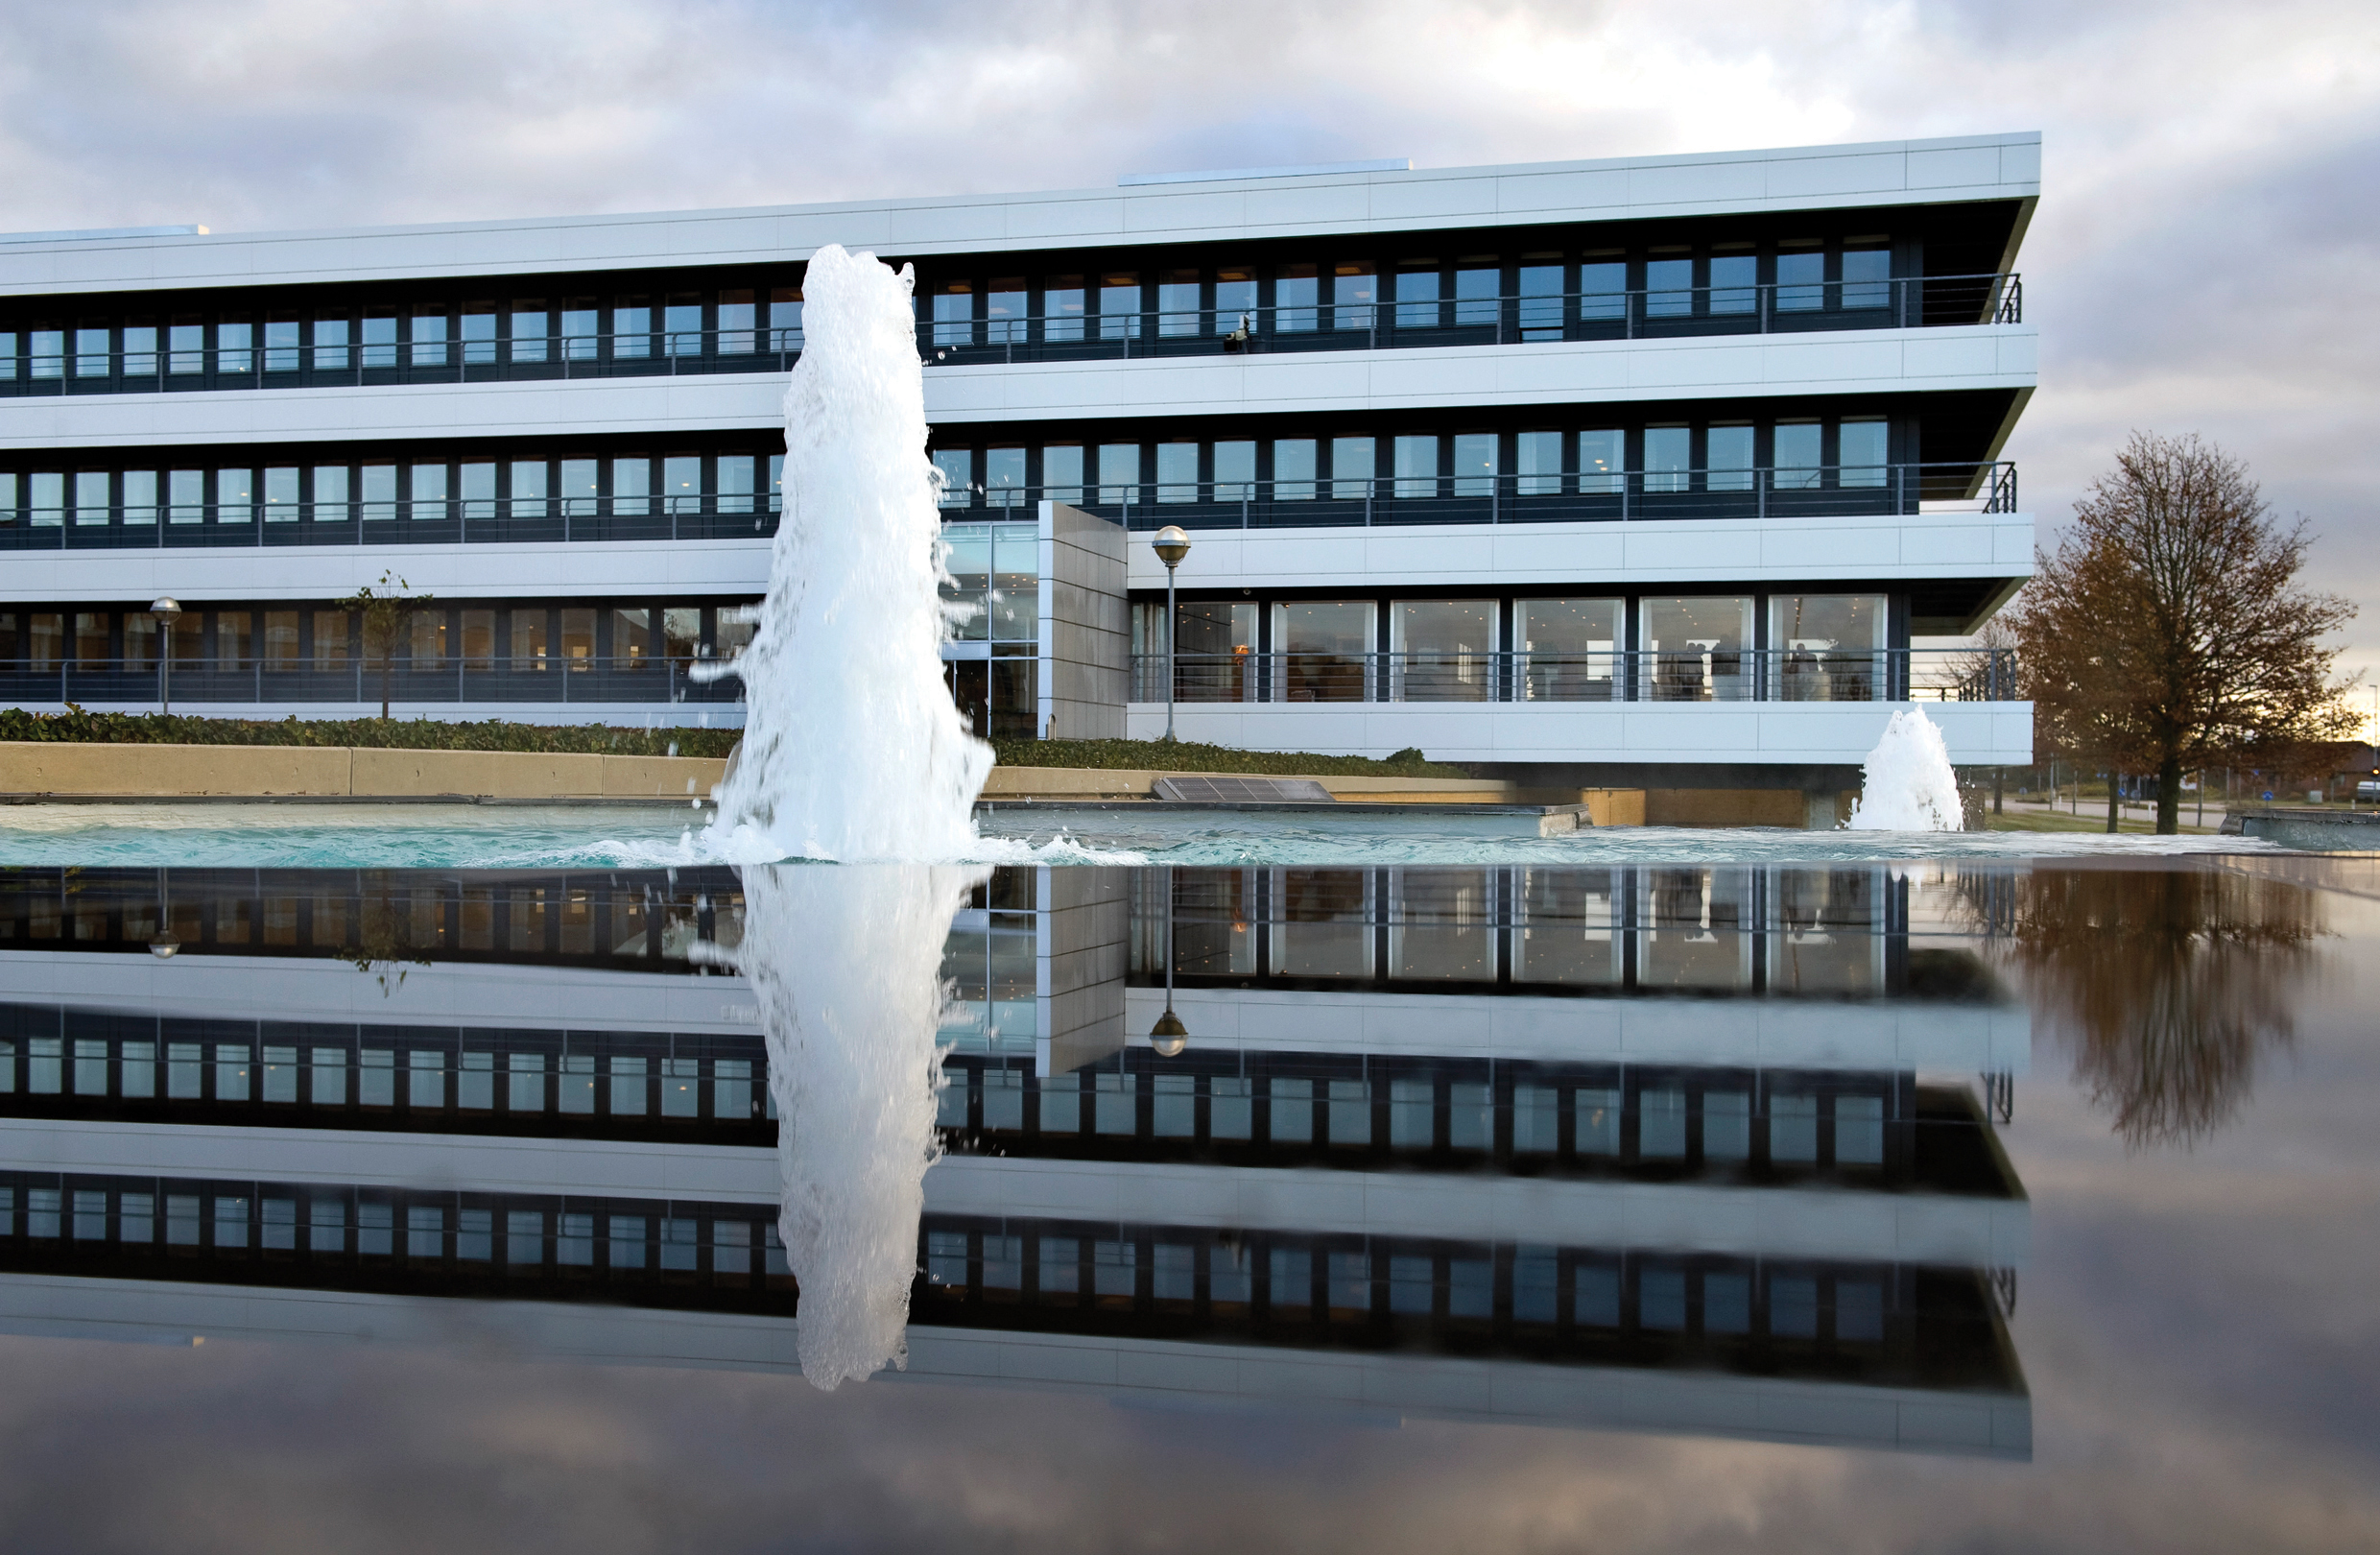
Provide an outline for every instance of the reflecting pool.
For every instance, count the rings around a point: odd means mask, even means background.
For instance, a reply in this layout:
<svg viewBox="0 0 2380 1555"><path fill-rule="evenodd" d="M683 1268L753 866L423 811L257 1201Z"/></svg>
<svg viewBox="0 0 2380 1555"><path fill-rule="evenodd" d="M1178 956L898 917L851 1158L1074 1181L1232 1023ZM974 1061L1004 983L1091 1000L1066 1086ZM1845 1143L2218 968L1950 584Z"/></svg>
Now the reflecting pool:
<svg viewBox="0 0 2380 1555"><path fill-rule="evenodd" d="M0 868L0 1362L14 1430L0 1524L12 1547L881 1548L2362 1548L2380 1536L2374 1007L2380 866L2266 850L2171 856L1664 856L1650 844L1591 858L1549 849L1460 861L897 866L149 867L103 857Z"/></svg>

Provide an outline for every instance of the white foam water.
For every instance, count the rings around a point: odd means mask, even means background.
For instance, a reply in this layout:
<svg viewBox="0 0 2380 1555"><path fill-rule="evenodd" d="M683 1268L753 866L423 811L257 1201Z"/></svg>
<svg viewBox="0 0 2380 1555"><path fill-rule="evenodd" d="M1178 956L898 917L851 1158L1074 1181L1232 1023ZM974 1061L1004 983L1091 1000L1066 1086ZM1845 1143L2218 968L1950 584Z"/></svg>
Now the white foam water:
<svg viewBox="0 0 2380 1555"><path fill-rule="evenodd" d="M804 1377L823 1391L906 1362L905 1336L925 1172L937 1156L938 1030L944 995L940 967L951 921L986 870L922 865L829 868L795 865L745 868L744 941L731 954L754 991L766 1034L771 1089L777 1108L782 1193L779 1231L799 1293L795 1345Z"/></svg>
<svg viewBox="0 0 2380 1555"><path fill-rule="evenodd" d="M804 347L787 387L784 510L754 637L732 667L748 686L746 733L712 826L715 851L727 856L856 860L966 858L976 843L969 813L993 761L991 748L973 737L943 682L940 647L949 629L939 587L946 579L912 308L913 274L831 245L812 256L804 278Z"/></svg>
<svg viewBox="0 0 2380 1555"><path fill-rule="evenodd" d="M1892 712L1880 740L1864 762L1863 789L1845 828L1856 831L1956 832L1964 829L1964 811L1957 781L1940 730L1919 708Z"/></svg>

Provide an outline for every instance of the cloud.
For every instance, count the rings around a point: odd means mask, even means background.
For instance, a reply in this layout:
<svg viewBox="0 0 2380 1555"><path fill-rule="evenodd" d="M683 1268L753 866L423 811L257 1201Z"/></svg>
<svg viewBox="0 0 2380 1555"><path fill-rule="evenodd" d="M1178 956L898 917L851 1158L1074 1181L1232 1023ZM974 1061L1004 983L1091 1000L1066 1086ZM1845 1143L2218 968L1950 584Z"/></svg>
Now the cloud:
<svg viewBox="0 0 2380 1555"><path fill-rule="evenodd" d="M2380 298L2368 283L2380 216L2380 12L2353 0L2072 4L2059 0L1818 0L1786 8L1726 0L1529 4L1478 0L1380 0L1367 7L1225 0L1180 9L1101 0L770 4L755 0L92 0L0 11L0 169L17 228L195 221L231 230L1108 184L1119 172L1407 155L1432 166L2033 129L2046 132L2045 198L2024 253L2030 313L2043 327L2042 387L2011 446L2035 507L2054 524L2133 427L2202 432L2250 461L2278 510L2307 514L2322 536L2319 571L2366 606L2355 658L2379 662L2380 546L2369 359L2380 329Z"/></svg>

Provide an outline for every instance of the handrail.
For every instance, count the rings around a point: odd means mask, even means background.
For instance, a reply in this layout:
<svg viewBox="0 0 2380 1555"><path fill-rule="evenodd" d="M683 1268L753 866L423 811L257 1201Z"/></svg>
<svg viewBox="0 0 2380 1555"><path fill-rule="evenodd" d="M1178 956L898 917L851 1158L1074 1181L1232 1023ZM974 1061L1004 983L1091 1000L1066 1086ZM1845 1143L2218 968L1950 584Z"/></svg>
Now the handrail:
<svg viewBox="0 0 2380 1555"><path fill-rule="evenodd" d="M1171 655L1173 700L1179 703L1478 703L2013 701L2017 685L2014 653L2006 649L1730 648L1690 643L1682 650L1520 651L1464 648L1395 652L1275 651ZM1131 663L1131 702L1165 701L1169 656L1136 653Z"/></svg>
<svg viewBox="0 0 2380 1555"><path fill-rule="evenodd" d="M508 652L482 657L446 656L435 668L415 667L408 655L390 660L387 678L392 700L403 704L507 703L546 704L680 703L731 704L744 700L740 679L718 675L718 661L703 658L629 656L566 658L552 654L527 663ZM382 661L361 655L323 659L249 658L227 666L213 653L189 651L195 635L178 638L171 668L171 698L176 705L381 702ZM70 654L47 664L0 663L0 701L94 704L156 702L162 689L158 657L90 659Z"/></svg>
<svg viewBox="0 0 2380 1555"><path fill-rule="evenodd" d="M1130 310L937 321L931 296L918 299L917 347L929 366L1189 354L1223 354L1649 338L1687 335L2021 323L2022 275L2013 272L1844 281L1528 293L1422 300L1322 301L1188 309L1136 306ZM127 347L112 324L105 347L83 348L73 329L12 329L24 348L0 357L0 396L302 388L785 371L797 360L804 339L800 327L748 326L439 340L305 343L251 336L247 342L175 347L168 337Z"/></svg>

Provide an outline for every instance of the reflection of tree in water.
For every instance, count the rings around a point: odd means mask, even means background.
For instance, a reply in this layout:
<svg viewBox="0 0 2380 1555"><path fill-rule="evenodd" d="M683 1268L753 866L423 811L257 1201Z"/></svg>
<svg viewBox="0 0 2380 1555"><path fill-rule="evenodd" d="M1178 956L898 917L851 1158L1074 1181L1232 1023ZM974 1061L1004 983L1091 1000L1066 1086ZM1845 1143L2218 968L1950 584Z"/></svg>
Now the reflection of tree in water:
<svg viewBox="0 0 2380 1555"><path fill-rule="evenodd" d="M394 972L395 985L403 985L409 967L429 967L433 963L427 952L438 947L435 921L417 935L415 927L420 912L410 896L399 898L390 877L382 872L369 872L357 905L356 933L337 954L366 974L377 972L378 983L385 995L393 992L390 972Z"/></svg>
<svg viewBox="0 0 2380 1555"><path fill-rule="evenodd" d="M2075 1050L2077 1075L2130 1146L2189 1145L2225 1124L2249 1093L2258 1048L2294 1041L2294 1002L2314 964L2313 942L2324 932L2315 892L2297 884L2217 868L2161 871L2036 869L2029 874L1989 876L1962 883L1969 904L1988 923L2024 980L2035 1017L2057 1029Z"/></svg>

